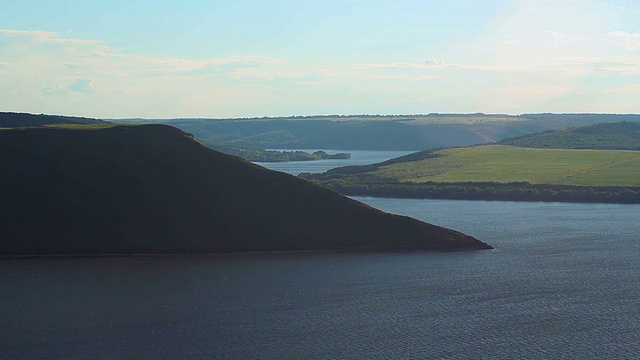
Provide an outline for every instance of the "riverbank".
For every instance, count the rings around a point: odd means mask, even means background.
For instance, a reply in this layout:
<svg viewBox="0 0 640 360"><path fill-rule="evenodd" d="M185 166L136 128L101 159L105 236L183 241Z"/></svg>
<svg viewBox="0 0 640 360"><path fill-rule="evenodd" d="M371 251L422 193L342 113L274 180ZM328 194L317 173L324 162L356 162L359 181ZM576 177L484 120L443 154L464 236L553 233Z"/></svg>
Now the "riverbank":
<svg viewBox="0 0 640 360"><path fill-rule="evenodd" d="M332 179L323 181L309 174L304 174L300 176L313 181L349 196L365 196L391 198L435 199L466 200L505 201L547 202L594 203L605 203L636 204L640 203L640 187L606 187L539 184L531 184L522 182L512 183L474 183L470 182L448 183L433 182L417 183L406 183L390 181L352 181L343 181Z"/></svg>

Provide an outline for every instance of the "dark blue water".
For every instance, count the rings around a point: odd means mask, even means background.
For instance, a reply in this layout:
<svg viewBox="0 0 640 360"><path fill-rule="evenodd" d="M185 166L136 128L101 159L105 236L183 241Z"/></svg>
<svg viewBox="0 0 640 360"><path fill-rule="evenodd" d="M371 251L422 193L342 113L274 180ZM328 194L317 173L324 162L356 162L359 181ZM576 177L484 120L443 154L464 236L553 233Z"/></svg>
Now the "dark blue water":
<svg viewBox="0 0 640 360"><path fill-rule="evenodd" d="M323 150L330 154L337 153L351 153L351 159L333 160L332 159L312 161L304 161L277 163L269 163L257 162L255 163L273 170L285 172L295 175L297 175L303 172L310 173L320 173L336 167L358 165L363 165L376 163L411 153L410 151L386 151L352 150L337 150L315 149L295 149L312 153L318 150ZM279 151L296 151L294 150L287 150L275 149Z"/></svg>
<svg viewBox="0 0 640 360"><path fill-rule="evenodd" d="M640 205L623 205L485 202L359 198L379 208L463 230L495 246L496 250L461 253L350 253L262 254L126 258L30 259L0 260L0 359L459 359L614 359L637 358L640 353Z"/></svg>
<svg viewBox="0 0 640 360"><path fill-rule="evenodd" d="M262 254L126 258L77 258L0 260L0 359L471 359L613 359L638 358L640 348L640 205L526 203L357 198L376 207L467 232L495 246L496 250L464 253L354 253ZM405 152L352 152L353 159L266 164L270 168L291 173L325 171L335 166L373 163L399 156Z"/></svg>

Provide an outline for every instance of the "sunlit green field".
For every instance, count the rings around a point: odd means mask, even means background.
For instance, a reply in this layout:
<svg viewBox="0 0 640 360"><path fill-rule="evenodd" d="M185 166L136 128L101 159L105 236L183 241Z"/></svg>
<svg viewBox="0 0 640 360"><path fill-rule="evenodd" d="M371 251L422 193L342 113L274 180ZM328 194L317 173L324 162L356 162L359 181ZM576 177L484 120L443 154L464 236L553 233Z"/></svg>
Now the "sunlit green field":
<svg viewBox="0 0 640 360"><path fill-rule="evenodd" d="M636 151L545 149L528 148L499 145L475 146L474 147L445 149L436 152L440 157L420 161L395 164L382 167L373 173L402 181L419 182L431 181L442 182L528 182L534 184L555 184L589 186L640 186L640 152Z"/></svg>

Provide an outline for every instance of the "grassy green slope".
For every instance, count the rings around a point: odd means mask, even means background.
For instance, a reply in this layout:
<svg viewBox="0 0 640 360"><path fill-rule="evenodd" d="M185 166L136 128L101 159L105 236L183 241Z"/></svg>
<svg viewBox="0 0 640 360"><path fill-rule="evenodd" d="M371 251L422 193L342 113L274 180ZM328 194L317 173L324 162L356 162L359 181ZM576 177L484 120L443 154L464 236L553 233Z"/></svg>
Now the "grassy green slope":
<svg viewBox="0 0 640 360"><path fill-rule="evenodd" d="M439 156L419 161L400 163L382 166L371 174L404 182L423 182L427 181L444 182L497 182L501 183L518 182L528 182L532 184L551 184L589 186L640 186L640 152L634 151L538 149L499 145L488 145L475 147L444 149L434 153Z"/></svg>
<svg viewBox="0 0 640 360"><path fill-rule="evenodd" d="M80 130L76 127L24 128L0 131L0 254L171 253L270 250L347 249L395 249L462 250L488 248L484 244L466 235L409 218L384 213L332 191L289 175L268 170L243 160L208 149L180 130L164 125L89 127Z"/></svg>
<svg viewBox="0 0 640 360"><path fill-rule="evenodd" d="M640 150L640 123L630 122L620 122L618 123L607 123L599 124L577 128L569 128L551 131L514 138L501 141L499 144L539 148L591 149L634 150Z"/></svg>

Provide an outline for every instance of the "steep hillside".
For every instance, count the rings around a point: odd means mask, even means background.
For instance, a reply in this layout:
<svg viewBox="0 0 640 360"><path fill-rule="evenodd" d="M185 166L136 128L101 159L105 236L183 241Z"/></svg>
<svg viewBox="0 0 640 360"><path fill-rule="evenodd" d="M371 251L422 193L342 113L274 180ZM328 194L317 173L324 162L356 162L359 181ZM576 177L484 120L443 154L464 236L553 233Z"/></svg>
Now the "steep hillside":
<svg viewBox="0 0 640 360"><path fill-rule="evenodd" d="M574 149L599 149L622 150L640 150L640 123L634 122L620 122L616 123L605 123L582 127L561 129L504 140L500 144L526 147L541 148Z"/></svg>
<svg viewBox="0 0 640 360"><path fill-rule="evenodd" d="M206 148L178 129L163 125L90 127L88 131L65 127L0 130L0 189L2 197L0 208L0 254L69 254L214 252L278 250L397 249L451 250L485 249L487 245L469 236L409 218L384 213L324 188L286 174L270 171L235 157L225 155Z"/></svg>

